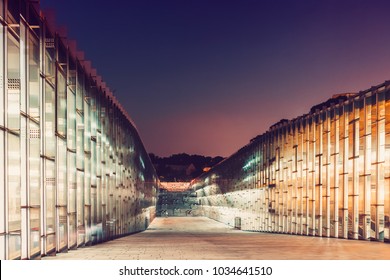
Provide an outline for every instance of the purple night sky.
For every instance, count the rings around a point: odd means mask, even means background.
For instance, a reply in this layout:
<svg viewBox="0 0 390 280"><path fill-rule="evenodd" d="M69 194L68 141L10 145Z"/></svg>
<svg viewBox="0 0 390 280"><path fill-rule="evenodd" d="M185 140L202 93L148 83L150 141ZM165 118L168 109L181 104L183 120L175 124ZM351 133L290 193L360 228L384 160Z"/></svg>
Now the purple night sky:
<svg viewBox="0 0 390 280"><path fill-rule="evenodd" d="M121 1L79 0L41 0L41 8L55 10L57 26L66 26L69 38L77 41L78 49L82 50L135 122L147 151L163 156L181 152L211 156L229 156L257 135L266 131L269 126L283 118L293 118L308 112L312 106L328 99L334 94L364 90L390 79L390 1L339 0L335 1L225 0L136 0Z"/></svg>

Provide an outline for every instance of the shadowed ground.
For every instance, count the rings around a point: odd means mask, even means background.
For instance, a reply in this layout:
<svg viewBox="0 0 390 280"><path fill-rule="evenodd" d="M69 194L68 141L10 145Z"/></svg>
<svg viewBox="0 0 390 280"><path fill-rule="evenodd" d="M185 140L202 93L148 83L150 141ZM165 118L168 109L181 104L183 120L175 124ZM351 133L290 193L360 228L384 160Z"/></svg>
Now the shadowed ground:
<svg viewBox="0 0 390 280"><path fill-rule="evenodd" d="M44 260L169 260L222 260L226 259L233 260L261 260L334 260L338 259L347 260L390 260L390 244L386 243L363 241L278 234L239 231L216 221L202 217L170 217L166 218L156 218L146 231L89 247L81 248L64 253L58 254L54 257L45 257Z"/></svg>

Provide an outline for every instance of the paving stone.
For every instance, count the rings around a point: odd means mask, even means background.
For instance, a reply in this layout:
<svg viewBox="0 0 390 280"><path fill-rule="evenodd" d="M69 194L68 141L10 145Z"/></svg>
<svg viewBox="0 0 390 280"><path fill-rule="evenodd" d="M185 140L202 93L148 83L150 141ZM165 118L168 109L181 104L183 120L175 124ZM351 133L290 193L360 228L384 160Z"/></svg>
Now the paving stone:
<svg viewBox="0 0 390 280"><path fill-rule="evenodd" d="M146 231L124 237L89 247L80 248L52 256L44 257L43 260L84 260L88 259L103 260L113 259L120 260L151 260L155 259L168 260L258 260L262 259L277 260L390 260L390 244L371 241L364 241L306 236L252 232L246 232L234 229L216 221L203 217L170 217L166 218L156 218Z"/></svg>

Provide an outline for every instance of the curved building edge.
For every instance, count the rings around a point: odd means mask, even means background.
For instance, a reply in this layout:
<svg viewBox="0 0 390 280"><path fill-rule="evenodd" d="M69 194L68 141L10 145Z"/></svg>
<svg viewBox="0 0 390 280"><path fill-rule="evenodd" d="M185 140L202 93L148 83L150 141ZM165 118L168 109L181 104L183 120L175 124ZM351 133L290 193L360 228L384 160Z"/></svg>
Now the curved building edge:
<svg viewBox="0 0 390 280"><path fill-rule="evenodd" d="M39 2L26 0L0 0L0 90L0 259L35 259L102 242L146 229L154 218L159 181L133 121L82 53L76 49L75 42L67 39L63 33L50 25L48 17L39 11Z"/></svg>

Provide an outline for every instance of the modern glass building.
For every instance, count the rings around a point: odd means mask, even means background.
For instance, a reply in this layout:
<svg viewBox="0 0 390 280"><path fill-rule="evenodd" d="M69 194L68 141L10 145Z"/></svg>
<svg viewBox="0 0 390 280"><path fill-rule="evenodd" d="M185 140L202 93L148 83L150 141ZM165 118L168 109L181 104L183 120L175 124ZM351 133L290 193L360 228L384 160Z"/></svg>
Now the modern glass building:
<svg viewBox="0 0 390 280"><path fill-rule="evenodd" d="M44 15L40 13L37 1L19 0L0 0L0 88L0 259L31 259L107 240L145 229L155 215L158 179L134 124L88 61L76 50L73 43L51 28Z"/></svg>
<svg viewBox="0 0 390 280"><path fill-rule="evenodd" d="M196 191L200 207L206 216L245 230L355 239L385 241L390 242L390 81L359 93L335 96L326 102L313 107L309 113L292 120L283 120L272 126L267 132L252 139L250 143L197 179L192 186Z"/></svg>

